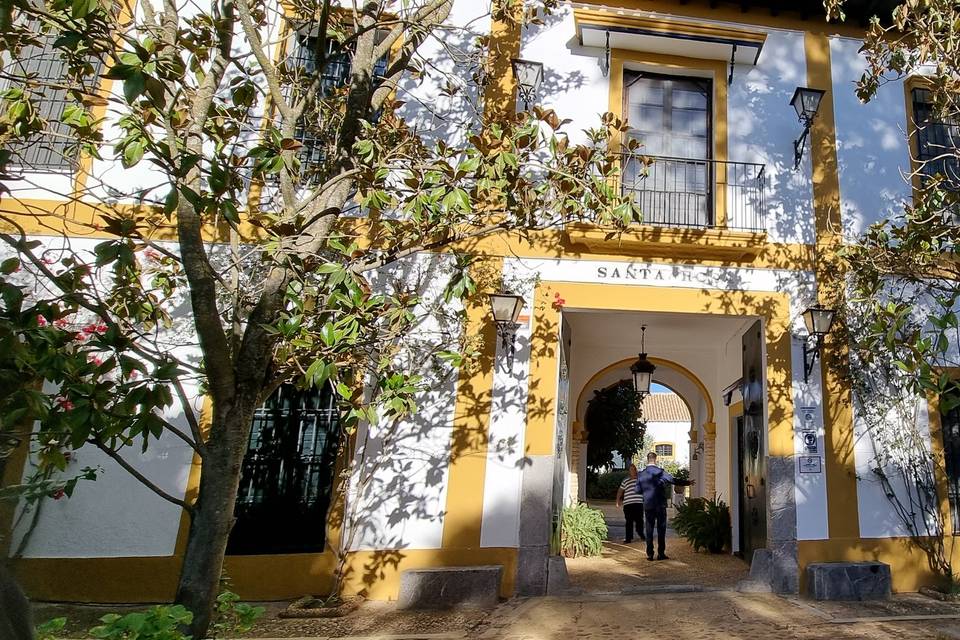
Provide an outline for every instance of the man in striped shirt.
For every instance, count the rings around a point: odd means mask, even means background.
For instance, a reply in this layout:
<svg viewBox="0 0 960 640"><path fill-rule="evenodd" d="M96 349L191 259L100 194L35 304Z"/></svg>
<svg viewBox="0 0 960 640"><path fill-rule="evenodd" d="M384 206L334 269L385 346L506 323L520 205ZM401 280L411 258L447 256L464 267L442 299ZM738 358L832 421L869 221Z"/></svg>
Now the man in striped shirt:
<svg viewBox="0 0 960 640"><path fill-rule="evenodd" d="M633 540L633 533L635 528L640 540L645 540L644 531L644 500L643 495L637 492L637 484L638 470L635 464L629 464L628 476L623 480L617 493L617 506L622 507L626 523L626 530L624 544L630 544Z"/></svg>

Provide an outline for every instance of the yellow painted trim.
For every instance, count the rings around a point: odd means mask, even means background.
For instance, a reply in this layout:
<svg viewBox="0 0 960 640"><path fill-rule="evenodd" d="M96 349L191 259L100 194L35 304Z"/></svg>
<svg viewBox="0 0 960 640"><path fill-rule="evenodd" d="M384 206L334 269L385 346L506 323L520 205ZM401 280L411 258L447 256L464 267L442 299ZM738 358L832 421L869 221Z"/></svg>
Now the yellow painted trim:
<svg viewBox="0 0 960 640"><path fill-rule="evenodd" d="M715 422L710 421L703 424L704 435L705 439L715 440L716 436L716 431L717 427Z"/></svg>
<svg viewBox="0 0 960 640"><path fill-rule="evenodd" d="M680 259L701 257L722 258L737 262L750 262L758 259L771 245L766 242L767 232L749 232L712 228L682 228L647 225L637 225L621 232L612 227L571 223L564 228L572 245L586 247L591 253L608 251L612 248L651 255L667 256ZM803 260L798 254L794 259Z"/></svg>
<svg viewBox="0 0 960 640"><path fill-rule="evenodd" d="M611 27L628 27L665 35L710 36L716 38L726 38L752 42L762 46L766 39L766 33L737 26L714 24L703 22L693 22L660 14L656 16L632 14L614 14L607 11L582 8L574 8L574 16L577 33L579 34L582 26Z"/></svg>
<svg viewBox="0 0 960 640"><path fill-rule="evenodd" d="M628 69L645 69L668 75L710 77L712 90L711 110L711 131L713 139L712 159L722 162L727 160L728 131L727 116L728 112L727 95L727 62L618 49L612 49L609 92L609 110L622 119L626 118L624 111L625 94L623 81L624 71ZM723 229L726 224L725 165L719 164L715 173L716 178L714 198L715 226Z"/></svg>
<svg viewBox="0 0 960 640"><path fill-rule="evenodd" d="M661 20L673 18L690 18L699 19L699 23L707 21L726 24L715 26L735 29L763 27L804 31L818 29L828 33L863 38L866 32L864 28L848 23L827 23L822 16L812 16L808 19L801 18L796 11L790 11L789 5L784 5L782 11L775 16L761 6L744 12L739 5L733 3L721 4L707 0L695 0L666 4L661 0L582 0L583 4L597 5L599 11L608 14L606 20L630 20L635 16L640 17L647 16ZM607 22L614 25L618 22Z"/></svg>
<svg viewBox="0 0 960 640"><path fill-rule="evenodd" d="M488 55L485 70L490 79L483 92L483 111L486 121L492 123L505 119L511 119L517 110L516 83L512 67L512 59L520 57L523 3L508 3L503 0L493 1L494 13L498 4L507 5L502 11L507 12L512 11L514 15L501 17L494 15L491 24L488 45Z"/></svg>
<svg viewBox="0 0 960 640"><path fill-rule="evenodd" d="M448 470L446 505L443 526L442 548L446 549L462 547L479 548L483 510L483 498L485 479L488 430L492 406L493 373L497 341L494 323L490 321L487 295L479 292L466 302L464 331L467 336L482 336L483 344L472 367L461 367L457 384L450 458ZM471 269L476 279L481 280L480 271L502 274L503 259L486 259L474 264Z"/></svg>
<svg viewBox="0 0 960 640"><path fill-rule="evenodd" d="M828 540L798 541L798 561L800 569L800 593L805 591L807 565L814 562L838 562L879 561L890 565L893 592L915 592L922 586L942 586L940 578L931 570L924 552L908 536L894 538L832 538ZM955 567L960 560L960 550L952 540L949 554Z"/></svg>
<svg viewBox="0 0 960 640"><path fill-rule="evenodd" d="M170 602L174 597L180 569L180 559L175 556L160 557L78 558L28 558L17 560L14 565L15 573L26 591L34 600L91 602L96 603L139 603ZM486 548L482 549L407 549L353 552L348 555L344 595L363 595L370 599L395 600L399 593L400 574L407 569L453 566L503 565L499 594L505 598L513 595L517 562L517 548ZM252 600L279 600L310 594L324 595L332 588L335 557L331 552L314 554L286 554L225 557L224 568L233 588L242 598Z"/></svg>
<svg viewBox="0 0 960 640"><path fill-rule="evenodd" d="M908 148L910 153L911 179L914 200L922 186L920 175L916 173L920 168L920 164L917 159L919 154L918 130L913 103L912 93L915 88L927 88L930 84L930 80L924 76L914 75L907 78L903 83L906 120L906 129L908 137Z"/></svg>
<svg viewBox="0 0 960 640"><path fill-rule="evenodd" d="M659 357L647 356L654 365L671 369L689 379L699 390L707 407L707 422L713 422L714 412L712 398L703 382L689 369L677 362ZM591 376L582 388L578 396L576 417L582 415L585 410L585 403L590 399L585 397L591 386L600 378L613 370L627 367L634 362L635 358L626 358L606 366ZM687 407L692 423L694 420L695 413L688 399L671 388L675 394L679 396Z"/></svg>
<svg viewBox="0 0 960 640"><path fill-rule="evenodd" d="M829 38L824 35L807 32L805 36L808 86L825 90L817 116L814 120L810 137L817 248L815 271L818 285L818 301L826 306L843 309L845 296L845 269L837 254L843 245L840 194ZM851 389L842 370L849 365L846 328L842 313L838 313L834 328L826 338L820 364L823 382L825 446L825 467L828 501L828 527L830 538L859 538L858 494L854 454L854 437Z"/></svg>
<svg viewBox="0 0 960 640"><path fill-rule="evenodd" d="M670 445L672 454L668 455L661 455L657 452L658 459L670 461L675 459L676 449L676 444L671 441L658 441L653 444L651 451L655 453L657 446L661 446Z"/></svg>

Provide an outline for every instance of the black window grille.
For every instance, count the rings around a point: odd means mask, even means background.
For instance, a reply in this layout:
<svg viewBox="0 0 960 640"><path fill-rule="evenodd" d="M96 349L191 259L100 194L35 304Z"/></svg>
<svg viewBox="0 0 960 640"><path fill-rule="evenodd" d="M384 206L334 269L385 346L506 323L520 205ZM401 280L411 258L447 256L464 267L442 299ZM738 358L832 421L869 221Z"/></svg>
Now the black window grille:
<svg viewBox="0 0 960 640"><path fill-rule="evenodd" d="M306 116L299 122L294 136L303 146L301 153L301 170L304 176L315 173L322 168L328 147L335 141L329 137L333 132L330 123L319 121L319 112L312 122L310 116ZM348 84L352 58L351 52L342 48L334 39L328 39L326 45L326 63L323 67L321 79L321 94L326 98L333 96L336 91ZM316 74L319 67L318 47L318 36L298 32L288 63L301 77L310 77ZM386 74L387 58L383 57L375 63L374 76L381 79Z"/></svg>
<svg viewBox="0 0 960 640"><path fill-rule="evenodd" d="M956 407L948 412L941 414L941 420L944 454L945 468L948 484L948 499L952 523L952 530L955 535L960 535L960 407Z"/></svg>
<svg viewBox="0 0 960 640"><path fill-rule="evenodd" d="M300 390L289 384L279 388L255 414L250 434L248 451L244 459L235 511L236 521L228 542L228 553L236 555L317 552L324 550L327 513L331 498L338 439L338 414L336 400L329 385L321 389Z"/></svg>
<svg viewBox="0 0 960 640"><path fill-rule="evenodd" d="M53 44L58 36L54 34L44 34L38 37L39 44L31 44L23 47L19 55L10 64L11 71L18 76L28 78L26 89L36 94L41 93L34 101L40 116L47 124L43 131L26 141L12 144L7 147L13 152L13 162L25 170L71 173L76 169L78 161L78 149L73 141L71 129L60 121L64 110L71 101L67 95L66 64ZM102 64L99 60L94 60L94 78L99 78Z"/></svg>
<svg viewBox="0 0 960 640"><path fill-rule="evenodd" d="M916 127L917 159L921 164L921 173L925 176L932 177L938 175L946 179L946 186L953 190L960 190L960 160L957 156L957 152L960 147L960 123L936 121L930 90L915 87L912 91L913 113Z"/></svg>

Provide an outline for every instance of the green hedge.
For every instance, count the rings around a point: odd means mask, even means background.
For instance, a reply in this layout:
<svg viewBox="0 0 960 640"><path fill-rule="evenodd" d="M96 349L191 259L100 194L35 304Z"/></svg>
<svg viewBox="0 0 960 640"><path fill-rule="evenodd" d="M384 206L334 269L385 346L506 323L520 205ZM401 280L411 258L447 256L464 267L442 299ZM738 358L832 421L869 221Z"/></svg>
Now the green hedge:
<svg viewBox="0 0 960 640"><path fill-rule="evenodd" d="M591 472L588 475L586 491L587 499L611 500L615 500L617 492L623 479L627 477L628 472L624 470L595 474Z"/></svg>

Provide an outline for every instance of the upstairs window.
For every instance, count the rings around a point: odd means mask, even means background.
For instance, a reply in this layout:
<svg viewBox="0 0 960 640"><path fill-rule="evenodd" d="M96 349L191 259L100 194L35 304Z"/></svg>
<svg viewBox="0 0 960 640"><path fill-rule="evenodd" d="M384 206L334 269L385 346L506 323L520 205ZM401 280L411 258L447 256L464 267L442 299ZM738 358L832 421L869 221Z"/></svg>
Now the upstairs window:
<svg viewBox="0 0 960 640"><path fill-rule="evenodd" d="M13 163L19 165L23 170L59 173L72 173L77 167L79 156L78 150L74 143L71 129L60 121L65 108L70 103L65 86L67 82L67 68L59 52L53 45L58 36L53 33L38 36L39 44L24 45L17 57L11 60L7 67L9 74L21 78L29 78L25 89L33 92L35 105L41 118L47 122L45 129L24 142L7 145L13 153ZM3 81L3 88L23 85L15 80ZM94 78L98 78L102 64L96 60ZM87 87L93 92L97 87Z"/></svg>
<svg viewBox="0 0 960 640"><path fill-rule="evenodd" d="M711 226L714 220L711 108L712 85L709 79L676 77L628 71L624 78L624 112L632 129L629 135L641 144L640 154L652 157L653 163L645 167L640 161L628 158L624 166L624 189L633 195L641 207L645 223L697 227Z"/></svg>
<svg viewBox="0 0 960 640"><path fill-rule="evenodd" d="M917 159L921 164L921 173L925 176L931 177L939 175L946 179L946 185L952 190L960 190L960 161L956 155L960 147L960 123L936 121L930 90L915 87L912 91L912 102L914 121L916 127Z"/></svg>
<svg viewBox="0 0 960 640"><path fill-rule="evenodd" d="M334 96L336 92L346 86L350 76L352 53L348 50L344 50L338 42L331 38L327 38L325 55L326 63L320 71L319 37L306 32L297 32L288 61L288 67L292 73L304 79L310 78L321 72L321 96L328 99ZM324 161L328 150L334 143L337 130L336 124L322 121L322 112L318 110L304 115L297 127L294 137L304 146L301 150L301 170L305 177L322 172ZM388 58L384 57L375 62L374 76L379 78L385 76ZM307 178L305 182L315 181Z"/></svg>
<svg viewBox="0 0 960 640"><path fill-rule="evenodd" d="M671 443L659 443L661 444L656 444L654 450L658 457L657 458L671 460L674 456L674 445Z"/></svg>

